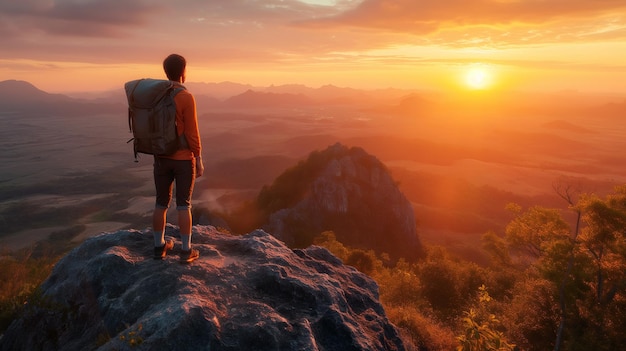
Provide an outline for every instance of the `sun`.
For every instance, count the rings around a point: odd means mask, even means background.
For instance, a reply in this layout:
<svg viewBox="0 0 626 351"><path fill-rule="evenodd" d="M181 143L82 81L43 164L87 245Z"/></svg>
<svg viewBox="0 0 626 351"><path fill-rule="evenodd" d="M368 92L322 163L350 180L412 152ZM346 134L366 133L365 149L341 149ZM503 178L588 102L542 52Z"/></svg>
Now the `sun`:
<svg viewBox="0 0 626 351"><path fill-rule="evenodd" d="M464 82L467 87L474 90L483 90L489 88L493 82L493 78L491 70L487 66L480 64L476 64L468 67L465 73Z"/></svg>

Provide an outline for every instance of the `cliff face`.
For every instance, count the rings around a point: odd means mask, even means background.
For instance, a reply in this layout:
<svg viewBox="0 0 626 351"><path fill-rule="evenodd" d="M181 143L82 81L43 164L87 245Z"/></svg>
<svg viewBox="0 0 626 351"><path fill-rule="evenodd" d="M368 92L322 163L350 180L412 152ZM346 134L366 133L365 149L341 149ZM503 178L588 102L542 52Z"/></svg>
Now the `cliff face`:
<svg viewBox="0 0 626 351"><path fill-rule="evenodd" d="M179 240L164 261L151 258L153 241L151 232L131 230L103 234L87 240L59 261L52 273L42 286L40 296L29 303L24 314L10 326L0 341L0 350L246 350L405 350L396 330L389 322L379 301L376 283L367 276L343 264L324 248L314 246L301 250L292 250L270 235L260 230L243 236L225 235L211 227L195 226L194 231L194 247L200 250L201 258L189 265L178 264ZM174 227L168 227L168 235L178 235Z"/></svg>
<svg viewBox="0 0 626 351"><path fill-rule="evenodd" d="M378 159L359 148L349 148L340 144L336 144L321 152L312 154L308 159L278 178L272 186L263 190L260 196L260 204L264 207L264 198L273 200L288 197L289 199L277 204L266 201L269 205L264 210L270 212L268 222L263 228L290 245L303 247L311 244L314 236L324 231L331 230L335 232L337 239L348 246L388 253L393 258L403 258L414 260L422 255L423 249L418 237L413 209L410 203L400 191L386 168Z"/></svg>

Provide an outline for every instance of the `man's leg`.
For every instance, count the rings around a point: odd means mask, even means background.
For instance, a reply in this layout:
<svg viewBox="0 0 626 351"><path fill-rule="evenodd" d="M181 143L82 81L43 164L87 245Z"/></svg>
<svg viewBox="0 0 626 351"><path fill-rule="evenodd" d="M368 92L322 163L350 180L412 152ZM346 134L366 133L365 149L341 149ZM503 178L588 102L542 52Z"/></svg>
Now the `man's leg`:
<svg viewBox="0 0 626 351"><path fill-rule="evenodd" d="M178 219L178 223L179 225L182 244L182 249L185 251L189 251L191 248L191 236L192 216L191 211L188 207L187 209L177 209Z"/></svg>
<svg viewBox="0 0 626 351"><path fill-rule="evenodd" d="M156 194L156 202L152 220L155 254L155 258L163 258L168 250L173 247L173 241L165 242L165 231L167 211L171 198L174 175L170 168L169 164L166 160L155 157L154 169L153 171Z"/></svg>
<svg viewBox="0 0 626 351"><path fill-rule="evenodd" d="M198 258L199 251L191 248L191 230L192 224L191 201L195 179L195 164L193 160L188 161L183 161L178 164L176 175L176 197L178 220L182 244L181 262L189 263Z"/></svg>
<svg viewBox="0 0 626 351"><path fill-rule="evenodd" d="M153 218L152 225L154 237L154 247L162 247L165 243L164 237L165 231L167 208L163 208L155 207L153 214Z"/></svg>
<svg viewBox="0 0 626 351"><path fill-rule="evenodd" d="M174 245L174 241L170 239L166 241L165 238L165 226L166 222L167 208L156 207L153 213L153 226L154 248L154 259L163 259L166 255L169 250L173 249Z"/></svg>
<svg viewBox="0 0 626 351"><path fill-rule="evenodd" d="M181 240L182 244L182 248L180 260L183 263L189 263L195 260L199 257L199 250L191 248L191 240L192 234L191 229L192 219L191 208L181 208L177 208L177 209Z"/></svg>

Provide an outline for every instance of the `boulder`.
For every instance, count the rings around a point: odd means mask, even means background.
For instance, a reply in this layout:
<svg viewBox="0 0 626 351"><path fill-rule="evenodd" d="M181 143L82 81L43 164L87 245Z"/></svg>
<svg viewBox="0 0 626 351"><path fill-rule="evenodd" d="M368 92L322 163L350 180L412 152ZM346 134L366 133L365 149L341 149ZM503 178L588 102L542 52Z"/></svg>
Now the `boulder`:
<svg viewBox="0 0 626 351"><path fill-rule="evenodd" d="M98 235L87 240L60 260L40 289L40 293L29 302L21 316L13 322L0 340L0 350L221 350L318 350L322 351L379 350L405 350L396 328L389 322L379 301L377 284L369 277L346 265L324 248L316 246L292 250L268 233L258 230L242 236L228 235L208 226L194 226L193 231L194 247L200 250L200 259L190 264L178 263L179 240L164 260L152 259L153 238L150 230L126 230ZM167 236L175 238L179 237L176 228L168 225Z"/></svg>

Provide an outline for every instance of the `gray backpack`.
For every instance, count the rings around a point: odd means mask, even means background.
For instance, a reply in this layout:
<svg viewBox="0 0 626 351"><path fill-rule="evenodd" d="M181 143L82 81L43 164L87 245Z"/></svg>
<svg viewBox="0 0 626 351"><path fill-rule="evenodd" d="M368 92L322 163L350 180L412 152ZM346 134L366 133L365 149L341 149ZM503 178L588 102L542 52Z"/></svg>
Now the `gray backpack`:
<svg viewBox="0 0 626 351"><path fill-rule="evenodd" d="M183 134L180 138L177 134L176 125L176 107L174 99L175 95L186 88L172 81L146 78L130 81L124 84L128 102L128 118L129 128L134 137L127 142L133 141L133 146L136 163L138 153L150 154L158 156L171 154L187 145Z"/></svg>

